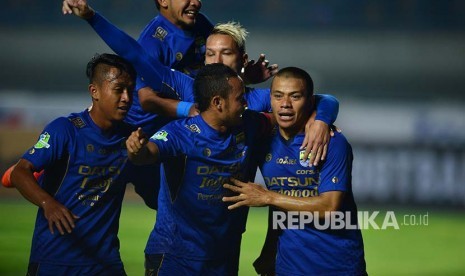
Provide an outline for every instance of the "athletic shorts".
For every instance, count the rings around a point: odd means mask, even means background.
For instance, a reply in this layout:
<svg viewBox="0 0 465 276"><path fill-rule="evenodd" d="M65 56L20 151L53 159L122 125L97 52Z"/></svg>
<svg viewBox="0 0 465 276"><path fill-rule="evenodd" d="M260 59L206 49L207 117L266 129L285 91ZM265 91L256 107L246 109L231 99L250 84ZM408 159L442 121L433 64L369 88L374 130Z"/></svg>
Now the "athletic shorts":
<svg viewBox="0 0 465 276"><path fill-rule="evenodd" d="M238 276L238 259L233 261L229 260L226 261L222 260L194 260L176 257L168 254L146 254L145 259L145 276L162 276L183 275L196 276L194 275L210 276L217 275L234 276Z"/></svg>
<svg viewBox="0 0 465 276"><path fill-rule="evenodd" d="M60 275L73 276L73 275L78 276L84 275L89 276L126 276L123 263L107 264L102 264L82 266L75 266L59 265L44 263L29 263L28 269L27 276L56 276Z"/></svg>

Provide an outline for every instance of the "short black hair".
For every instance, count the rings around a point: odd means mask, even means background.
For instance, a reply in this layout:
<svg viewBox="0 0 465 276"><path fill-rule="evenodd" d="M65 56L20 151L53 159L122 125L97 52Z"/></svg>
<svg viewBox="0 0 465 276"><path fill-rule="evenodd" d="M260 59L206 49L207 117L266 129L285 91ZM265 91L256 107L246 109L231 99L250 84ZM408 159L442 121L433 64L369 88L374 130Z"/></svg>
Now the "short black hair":
<svg viewBox="0 0 465 276"><path fill-rule="evenodd" d="M157 10L160 11L160 5L158 1L159 0L154 0Z"/></svg>
<svg viewBox="0 0 465 276"><path fill-rule="evenodd" d="M102 54L95 54L88 63L86 69L86 74L89 80L89 83L93 83L96 78L96 69L98 65L108 65L109 67L113 67L118 68L121 72L126 72L131 78L135 82L137 74L132 64L127 61L123 58L117 55L113 54L104 53Z"/></svg>
<svg viewBox="0 0 465 276"><path fill-rule="evenodd" d="M303 80L305 83L308 97L312 97L314 92L314 84L312 79L310 75L304 70L300 68L294 67L286 67L284 68L279 70L277 74L275 75L273 80L278 77L282 77L286 78L289 77ZM273 83L272 81L271 88L272 88Z"/></svg>
<svg viewBox="0 0 465 276"><path fill-rule="evenodd" d="M198 105L198 108L200 112L207 110L210 105L211 99L215 96L219 96L224 99L228 98L228 97L231 92L232 88L228 82L229 78L234 77L239 77L235 71L229 67L223 64L216 63L206 65L199 70L194 82L194 93L195 101Z"/></svg>

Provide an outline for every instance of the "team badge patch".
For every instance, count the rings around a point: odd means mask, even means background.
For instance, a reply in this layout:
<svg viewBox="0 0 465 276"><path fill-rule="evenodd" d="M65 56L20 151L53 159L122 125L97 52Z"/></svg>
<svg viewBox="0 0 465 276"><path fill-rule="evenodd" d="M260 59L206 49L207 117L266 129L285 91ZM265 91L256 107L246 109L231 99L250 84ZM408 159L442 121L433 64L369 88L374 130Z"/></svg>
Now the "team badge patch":
<svg viewBox="0 0 465 276"><path fill-rule="evenodd" d="M168 133L166 131L162 130L154 134L152 138L156 140L162 140L166 142L167 140L168 142L168 137L167 139Z"/></svg>
<svg viewBox="0 0 465 276"><path fill-rule="evenodd" d="M205 148L203 152L203 155L207 157L209 157L211 154L211 150L209 148Z"/></svg>
<svg viewBox="0 0 465 276"><path fill-rule="evenodd" d="M162 41L164 40L168 33L166 30L161 27L158 27L155 32L152 36L153 37L158 39Z"/></svg>
<svg viewBox="0 0 465 276"><path fill-rule="evenodd" d="M272 154L270 153L268 153L265 158L266 163L267 162L270 162L272 159Z"/></svg>
<svg viewBox="0 0 465 276"><path fill-rule="evenodd" d="M49 142L48 144L50 137L50 133L49 135L46 131L45 133L41 134L38 141L34 146L34 148L39 149L45 148L49 148L50 146Z"/></svg>
<svg viewBox="0 0 465 276"><path fill-rule="evenodd" d="M306 160L303 160L303 158L305 153L305 149L299 152L299 161L301 166L305 167L309 167L311 166L310 161L310 154Z"/></svg>

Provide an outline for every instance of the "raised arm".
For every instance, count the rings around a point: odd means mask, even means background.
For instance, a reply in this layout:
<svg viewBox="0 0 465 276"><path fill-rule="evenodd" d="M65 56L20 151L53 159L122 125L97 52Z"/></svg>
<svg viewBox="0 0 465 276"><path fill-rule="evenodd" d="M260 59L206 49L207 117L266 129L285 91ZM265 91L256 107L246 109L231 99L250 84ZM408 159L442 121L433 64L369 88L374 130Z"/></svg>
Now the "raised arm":
<svg viewBox="0 0 465 276"><path fill-rule="evenodd" d="M112 24L89 6L85 0L64 0L62 10L64 14L70 14L72 13L88 22L95 31L114 52L132 63L138 73L150 87L157 91L160 91L163 75L167 73L170 69L162 64L156 59L149 55L137 41Z"/></svg>

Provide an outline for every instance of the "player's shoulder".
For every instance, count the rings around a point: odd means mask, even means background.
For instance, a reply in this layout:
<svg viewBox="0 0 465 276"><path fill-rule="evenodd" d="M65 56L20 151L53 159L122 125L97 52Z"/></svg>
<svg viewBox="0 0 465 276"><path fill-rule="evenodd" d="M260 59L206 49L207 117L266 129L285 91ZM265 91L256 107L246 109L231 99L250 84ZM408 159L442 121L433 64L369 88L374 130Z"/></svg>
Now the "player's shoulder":
<svg viewBox="0 0 465 276"><path fill-rule="evenodd" d="M351 145L343 133L342 133L335 131L334 136L330 138L330 144L329 142L328 152L329 154L334 153L348 153L352 151Z"/></svg>

